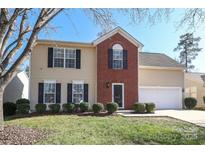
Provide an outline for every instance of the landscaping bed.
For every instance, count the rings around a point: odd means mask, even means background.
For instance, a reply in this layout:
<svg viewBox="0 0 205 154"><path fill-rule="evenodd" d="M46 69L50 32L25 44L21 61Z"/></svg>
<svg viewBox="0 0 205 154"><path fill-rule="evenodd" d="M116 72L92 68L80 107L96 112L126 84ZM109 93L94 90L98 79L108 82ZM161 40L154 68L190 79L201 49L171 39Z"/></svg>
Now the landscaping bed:
<svg viewBox="0 0 205 154"><path fill-rule="evenodd" d="M0 145L26 145L33 144L43 139L44 137L45 139L47 135L46 131L24 127L15 125L6 125L5 127L4 125L4 130L0 131Z"/></svg>

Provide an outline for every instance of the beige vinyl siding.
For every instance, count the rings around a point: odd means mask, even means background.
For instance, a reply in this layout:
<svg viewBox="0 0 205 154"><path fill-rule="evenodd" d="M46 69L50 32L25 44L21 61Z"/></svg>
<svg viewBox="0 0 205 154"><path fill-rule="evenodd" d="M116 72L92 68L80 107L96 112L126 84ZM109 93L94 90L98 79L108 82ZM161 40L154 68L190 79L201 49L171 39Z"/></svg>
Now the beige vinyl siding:
<svg viewBox="0 0 205 154"><path fill-rule="evenodd" d="M61 83L61 104L66 103L67 103L67 83L72 83L73 80L82 80L89 85L89 102L93 104L96 100L96 89L97 91L96 82L96 75L97 75L96 71L97 67L96 60L96 51L94 47L85 46L76 44L70 44L58 46L59 47L72 48L81 49L81 69L65 68L49 68L47 67L48 63L48 47L57 47L52 44L45 43L47 44L43 45L45 44L39 44L35 46L31 56L31 75L30 88L31 86L30 93L31 107L34 111L35 105L37 102L38 104L38 84L39 82L43 82L45 80L56 80L56 83Z"/></svg>
<svg viewBox="0 0 205 154"><path fill-rule="evenodd" d="M177 69L179 70L160 68L162 69L157 68L159 69L150 68L152 69L146 68L139 68L139 86L154 86L171 87L184 87L184 73L182 69Z"/></svg>
<svg viewBox="0 0 205 154"><path fill-rule="evenodd" d="M197 107L204 107L205 105L203 101L203 96L205 96L205 87L203 86L204 82L203 81L200 77L200 75L198 75L198 78L194 79L192 76L192 74L186 74L185 77L185 97L193 97L197 99Z"/></svg>

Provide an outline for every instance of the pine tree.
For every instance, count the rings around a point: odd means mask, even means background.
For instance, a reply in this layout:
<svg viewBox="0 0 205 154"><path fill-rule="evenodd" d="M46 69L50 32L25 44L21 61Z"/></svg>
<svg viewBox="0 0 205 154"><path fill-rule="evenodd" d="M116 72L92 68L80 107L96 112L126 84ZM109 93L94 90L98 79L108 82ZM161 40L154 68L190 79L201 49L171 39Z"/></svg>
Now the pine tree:
<svg viewBox="0 0 205 154"><path fill-rule="evenodd" d="M192 64L192 60L197 59L195 58L199 55L197 54L203 49L198 47L200 45L198 44L201 39L202 38L198 37L194 38L193 33L187 33L185 34L180 36L180 40L177 46L174 50L174 51L178 51L180 52L179 57L179 62L185 66L185 71L188 72L194 69L196 67Z"/></svg>

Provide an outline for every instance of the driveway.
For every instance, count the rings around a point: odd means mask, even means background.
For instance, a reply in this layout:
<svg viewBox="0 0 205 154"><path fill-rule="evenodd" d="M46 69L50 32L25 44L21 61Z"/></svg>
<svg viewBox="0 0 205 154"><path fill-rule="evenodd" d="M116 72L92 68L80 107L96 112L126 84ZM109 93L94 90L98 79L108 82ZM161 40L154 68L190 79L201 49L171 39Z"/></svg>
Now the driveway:
<svg viewBox="0 0 205 154"><path fill-rule="evenodd" d="M195 124L199 126L205 127L205 111L193 110L157 110L156 113L157 115L166 116L167 116L181 120Z"/></svg>
<svg viewBox="0 0 205 154"><path fill-rule="evenodd" d="M117 112L119 113L117 114L127 117L145 117L143 116L150 117L155 117L166 116L170 117L184 121L192 123L202 127L205 127L205 111L193 110L157 110L156 109L155 114L134 114L130 112L134 112L131 110L121 110Z"/></svg>

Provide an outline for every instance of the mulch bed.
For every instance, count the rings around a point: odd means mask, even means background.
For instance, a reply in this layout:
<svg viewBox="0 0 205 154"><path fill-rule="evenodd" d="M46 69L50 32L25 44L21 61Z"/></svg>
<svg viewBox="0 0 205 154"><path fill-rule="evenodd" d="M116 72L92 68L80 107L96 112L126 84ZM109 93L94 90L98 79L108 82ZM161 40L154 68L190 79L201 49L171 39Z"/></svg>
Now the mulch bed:
<svg viewBox="0 0 205 154"><path fill-rule="evenodd" d="M45 131L34 129L21 127L19 126L10 125L6 125L2 131L0 131L0 145L28 145L33 144L42 139L46 137L48 133L45 132Z"/></svg>
<svg viewBox="0 0 205 154"><path fill-rule="evenodd" d="M99 117L110 116L117 115L117 113L110 114L106 112L95 113L91 112L87 112L81 113L83 112L75 113L68 113L64 112L54 113L48 111L44 112L46 113L40 114L36 112L34 112L27 114L22 115L18 115L7 117L6 121L7 120L21 118L36 117L41 116L56 115L70 115L85 116L95 116Z"/></svg>

